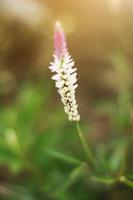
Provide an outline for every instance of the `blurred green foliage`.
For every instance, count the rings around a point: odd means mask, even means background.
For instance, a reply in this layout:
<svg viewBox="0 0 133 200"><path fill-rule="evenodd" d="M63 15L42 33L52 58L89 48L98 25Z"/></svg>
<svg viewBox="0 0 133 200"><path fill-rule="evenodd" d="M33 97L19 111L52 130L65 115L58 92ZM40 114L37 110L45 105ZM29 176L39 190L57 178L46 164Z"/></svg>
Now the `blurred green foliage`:
<svg viewBox="0 0 133 200"><path fill-rule="evenodd" d="M52 1L47 0L43 1L34 1L20 0L8 1L2 0L0 7L0 59L0 151L0 200L89 200L133 200L133 174L132 137L133 129L132 98L132 66L133 62L132 55L133 48L132 43L132 21L133 17L132 6L132 1L128 0L116 1L118 0L94 0L80 1L72 0L62 1L58 0ZM65 31L68 35L69 46L80 72L80 80L79 107L81 110L81 126L85 135L86 140L91 147L97 161L93 168L85 162L85 158L77 138L75 124L68 122L59 99L57 104L55 92L51 85L52 84L44 75L52 53L53 24L56 19L62 20ZM31 81L29 76L36 79L41 78L45 81ZM34 2L37 9L33 9Z"/></svg>
<svg viewBox="0 0 133 200"><path fill-rule="evenodd" d="M107 199L108 195L110 199L116 199L112 196L118 191L113 190L115 178L119 176L123 171L123 164L125 161L125 155L128 151L127 147L131 141L131 137L125 134L123 136L115 131L119 130L118 123L114 125L118 118L123 118L122 114L116 117L117 109L117 104L112 102L102 102L95 105L97 112L103 112L110 117L111 124L110 129L111 134L109 134L106 143L104 140L94 144L93 150L95 151L95 156L97 160L97 164L92 170L84 161L84 156L76 136L75 124L68 122L61 106L57 105L56 101L54 101L55 96L52 88L47 80L45 82L37 84L25 81L19 85L19 91L16 95L14 102L8 105L4 106L1 105L0 112L0 166L1 170L0 199L13 200L21 199L22 200L49 200L53 199L62 200L72 200L77 199L81 200L94 199ZM86 139L89 140L91 131L92 133L95 129L97 124L89 124L91 125L82 124ZM132 177L132 173L126 169L127 176ZM128 168L124 164L124 168ZM119 182L114 185L119 185Z"/></svg>

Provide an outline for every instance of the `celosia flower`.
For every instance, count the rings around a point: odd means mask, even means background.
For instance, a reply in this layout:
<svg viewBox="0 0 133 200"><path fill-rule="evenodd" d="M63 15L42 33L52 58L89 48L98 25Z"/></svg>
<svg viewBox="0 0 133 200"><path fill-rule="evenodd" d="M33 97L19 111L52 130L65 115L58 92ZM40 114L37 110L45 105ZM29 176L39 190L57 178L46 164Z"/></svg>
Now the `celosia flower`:
<svg viewBox="0 0 133 200"><path fill-rule="evenodd" d="M76 68L74 68L74 62L70 55L69 54L67 48L66 38L61 25L60 22L56 22L55 26L54 43L54 49L55 49L53 57L54 57L54 61L50 63L50 67L49 68L54 74L52 77L52 78L55 82L55 84L58 89L58 93L59 93L61 97L61 101L63 102L64 106L64 110L67 114L70 121L78 121L80 120L80 116L78 112L78 106L76 102L75 93L75 89L76 89L78 85L76 84L77 80L77 77Z"/></svg>

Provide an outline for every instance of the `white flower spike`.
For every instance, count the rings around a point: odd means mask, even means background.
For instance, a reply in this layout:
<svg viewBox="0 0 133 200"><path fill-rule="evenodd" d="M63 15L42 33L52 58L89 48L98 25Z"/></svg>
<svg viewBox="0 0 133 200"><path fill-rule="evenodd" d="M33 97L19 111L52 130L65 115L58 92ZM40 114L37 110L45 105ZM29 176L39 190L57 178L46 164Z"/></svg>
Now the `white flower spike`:
<svg viewBox="0 0 133 200"><path fill-rule="evenodd" d="M76 89L78 85L76 84L77 80L77 77L76 68L72 68L74 67L74 62L70 55L69 54L67 49L67 45L65 35L64 33L60 22L56 22L55 26L54 41L54 49L55 49L53 57L54 57L54 61L50 63L50 67L49 68L54 74L52 77L52 78L55 82L55 86L56 86L61 97L61 101L63 102L64 106L64 110L67 114L70 121L78 121L80 120L80 116L78 112L78 106L76 102L75 93L75 89Z"/></svg>

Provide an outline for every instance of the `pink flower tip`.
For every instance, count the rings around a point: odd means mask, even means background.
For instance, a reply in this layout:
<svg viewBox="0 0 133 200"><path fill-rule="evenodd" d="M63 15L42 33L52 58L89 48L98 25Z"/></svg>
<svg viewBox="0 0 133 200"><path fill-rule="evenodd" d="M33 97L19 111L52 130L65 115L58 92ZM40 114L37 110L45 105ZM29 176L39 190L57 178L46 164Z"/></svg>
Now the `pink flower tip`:
<svg viewBox="0 0 133 200"><path fill-rule="evenodd" d="M54 38L54 42L55 54L59 59L63 56L64 56L67 51L67 48L65 35L61 24L60 21L57 21L55 24L55 29Z"/></svg>

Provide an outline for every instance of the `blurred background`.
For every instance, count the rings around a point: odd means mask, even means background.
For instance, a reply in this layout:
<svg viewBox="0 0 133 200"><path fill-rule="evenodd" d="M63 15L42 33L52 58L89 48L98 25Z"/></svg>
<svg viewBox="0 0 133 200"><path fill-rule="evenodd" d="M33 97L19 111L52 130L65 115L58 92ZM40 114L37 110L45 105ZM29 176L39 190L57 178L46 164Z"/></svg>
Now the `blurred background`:
<svg viewBox="0 0 133 200"><path fill-rule="evenodd" d="M78 80L79 86L77 90L77 99L81 116L81 122L86 138L94 150L99 163L98 169L94 169L94 173L100 175L115 176L118 174L125 150L128 154L127 172L129 177L133 177L132 165L132 157L130 149L133 128L132 123L133 116L131 102L132 104L133 74L133 28L132 24L133 18L133 4L132 0L69 0L65 1L57 0L0 0L0 199L13 200L49 200L53 199L62 200L86 200L90 199L95 200L126 200L133 200L133 193L131 189L125 186L118 184L109 187L91 182L89 176L91 172L86 172L86 167L76 168L79 160L84 160L80 147L75 134L74 124L68 122L63 110L62 104L51 79L51 74L48 69L49 64L52 59L53 49L53 40L54 24L56 20L60 20L66 33L69 51L76 63L78 70Z"/></svg>

